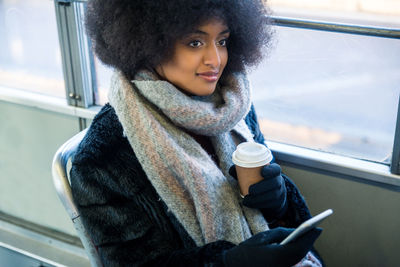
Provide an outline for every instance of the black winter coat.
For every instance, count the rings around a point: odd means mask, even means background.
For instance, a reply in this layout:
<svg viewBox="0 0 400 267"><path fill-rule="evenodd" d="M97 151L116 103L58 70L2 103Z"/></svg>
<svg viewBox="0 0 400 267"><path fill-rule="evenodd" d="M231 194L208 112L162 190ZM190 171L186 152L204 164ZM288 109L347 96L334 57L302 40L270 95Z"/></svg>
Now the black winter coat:
<svg viewBox="0 0 400 267"><path fill-rule="evenodd" d="M72 168L70 172L73 197L78 206L82 220L101 256L104 266L133 266L137 265L154 266L222 266L222 251L234 247L232 243L221 240L197 247L194 242L183 227L169 210L150 183L126 138L123 134L123 130L113 108L107 103L95 117L86 135L80 145L72 161ZM303 198L294 184L290 179L284 176L287 189L288 209L284 217L280 219L280 224L289 227L296 227L311 216ZM256 142L264 143L264 138L260 131L255 112L253 106L245 120L253 134ZM271 226L277 226L278 222Z"/></svg>

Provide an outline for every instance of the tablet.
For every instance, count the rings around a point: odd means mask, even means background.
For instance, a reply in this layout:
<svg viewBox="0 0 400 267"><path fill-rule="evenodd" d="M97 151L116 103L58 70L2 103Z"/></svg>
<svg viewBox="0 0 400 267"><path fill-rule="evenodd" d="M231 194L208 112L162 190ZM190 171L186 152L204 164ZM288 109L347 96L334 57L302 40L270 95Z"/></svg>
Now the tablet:
<svg viewBox="0 0 400 267"><path fill-rule="evenodd" d="M304 234L318 225L326 218L333 213L332 209L329 209L315 216L304 222L299 226L288 236L280 243L280 245L284 245L290 242L300 236Z"/></svg>

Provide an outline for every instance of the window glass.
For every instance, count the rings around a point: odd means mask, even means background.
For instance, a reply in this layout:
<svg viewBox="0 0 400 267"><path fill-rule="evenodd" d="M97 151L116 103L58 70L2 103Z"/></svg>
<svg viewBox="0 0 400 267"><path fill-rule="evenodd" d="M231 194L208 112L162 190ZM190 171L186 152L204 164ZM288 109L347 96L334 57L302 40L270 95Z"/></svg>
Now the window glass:
<svg viewBox="0 0 400 267"><path fill-rule="evenodd" d="M275 26L275 45L268 50L269 56L259 68L250 74L254 92L253 100L257 110L262 130L267 139L281 142L379 162L388 162L392 151L398 102L400 89L400 40L293 28Z"/></svg>
<svg viewBox="0 0 400 267"><path fill-rule="evenodd" d="M61 57L57 32L57 25L53 1L37 0L0 0L0 86L4 86L32 91L49 95L65 98L65 88L63 79Z"/></svg>
<svg viewBox="0 0 400 267"><path fill-rule="evenodd" d="M323 1L319 0L267 0L267 5L272 8L273 12L276 14L282 14L294 17L313 17L324 20L345 21L349 22L362 20L363 24L379 24L388 25L392 23L400 24L400 0L383 0L379 1L371 0L327 0Z"/></svg>
<svg viewBox="0 0 400 267"><path fill-rule="evenodd" d="M108 102L108 98L107 96L108 92L111 82L111 77L113 72L112 68L109 67L105 65L95 56L95 64L97 84L96 100L95 100L97 105L103 105Z"/></svg>

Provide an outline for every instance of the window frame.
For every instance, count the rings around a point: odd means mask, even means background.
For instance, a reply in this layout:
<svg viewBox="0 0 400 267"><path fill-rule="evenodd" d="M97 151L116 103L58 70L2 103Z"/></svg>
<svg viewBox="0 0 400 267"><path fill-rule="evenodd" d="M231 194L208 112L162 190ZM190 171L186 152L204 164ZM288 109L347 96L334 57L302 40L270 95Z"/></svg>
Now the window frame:
<svg viewBox="0 0 400 267"><path fill-rule="evenodd" d="M54 2L62 60L63 71L66 91L66 98L69 105L79 107L87 108L95 104L95 93L97 89L96 82L94 60L94 56L91 50L90 41L84 33L84 26L81 20L83 17L85 7L81 4L87 1L77 0L55 0Z"/></svg>
<svg viewBox="0 0 400 267"><path fill-rule="evenodd" d="M393 150L392 155L391 166L390 164L391 169L391 173L396 174L400 174L400 97L399 95L398 107L396 125L395 132Z"/></svg>

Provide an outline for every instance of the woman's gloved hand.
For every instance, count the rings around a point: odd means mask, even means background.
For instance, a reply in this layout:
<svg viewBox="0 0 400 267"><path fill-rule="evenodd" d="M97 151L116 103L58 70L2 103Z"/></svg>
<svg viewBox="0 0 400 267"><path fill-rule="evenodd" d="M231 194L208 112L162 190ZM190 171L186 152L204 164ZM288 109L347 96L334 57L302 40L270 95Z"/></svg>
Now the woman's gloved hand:
<svg viewBox="0 0 400 267"><path fill-rule="evenodd" d="M286 195L286 189L285 182L281 174L281 169L279 165L273 162L272 164L264 166L261 170L261 174L264 180L250 186L249 189L249 194L244 197L243 204L248 207L261 209L267 216L269 218L279 218L285 213L287 208ZM237 177L234 165L229 171L229 172L233 177L237 178Z"/></svg>
<svg viewBox="0 0 400 267"><path fill-rule="evenodd" d="M295 240L285 245L279 245L280 242L291 233L295 229L279 227L271 230L259 233L244 241L231 249L224 251L223 256L223 260L226 267L236 267L251 266L256 267L260 266L265 267L269 266L276 267L287 267L295 265L302 260L311 248L313 244L323 230L320 228L315 228L301 236Z"/></svg>

